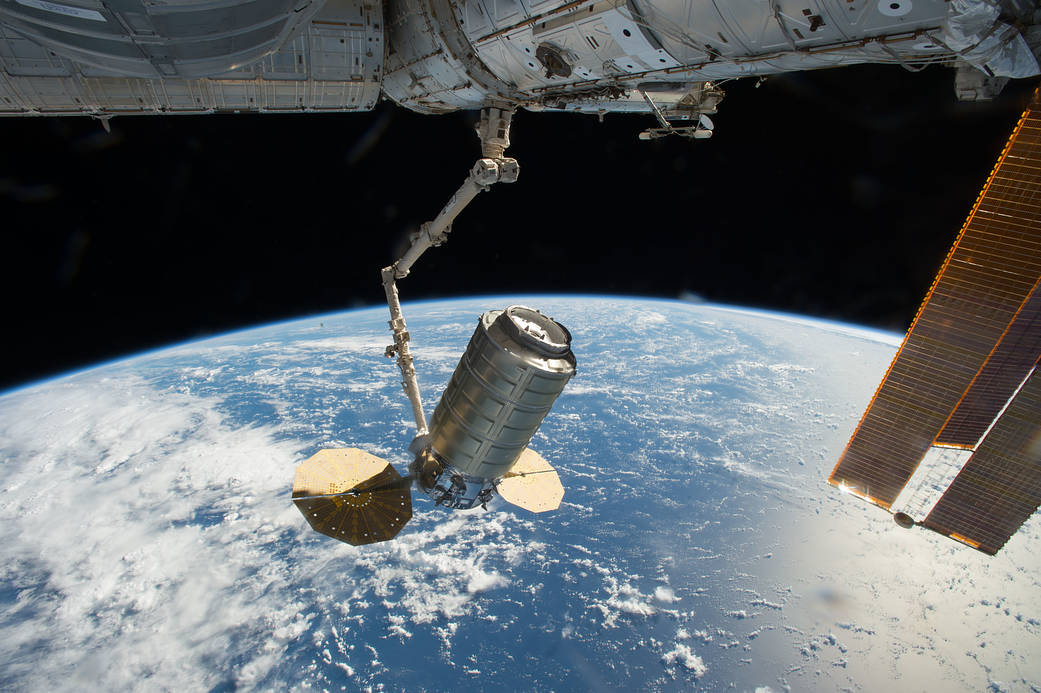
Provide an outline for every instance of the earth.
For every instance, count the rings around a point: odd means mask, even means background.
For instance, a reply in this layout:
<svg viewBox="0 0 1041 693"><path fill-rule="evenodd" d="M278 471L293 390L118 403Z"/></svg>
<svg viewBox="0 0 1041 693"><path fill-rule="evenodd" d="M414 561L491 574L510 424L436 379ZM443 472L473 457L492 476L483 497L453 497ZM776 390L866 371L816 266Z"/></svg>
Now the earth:
<svg viewBox="0 0 1041 693"><path fill-rule="evenodd" d="M360 447L406 469L413 425L395 365L382 354L391 340L385 307L312 317L177 346L5 393L0 399L0 684L3 690L532 690L944 691L1041 690L1041 528L1035 515L995 558L920 529L901 530L886 513L828 486L825 481L900 342L898 335L790 316L690 303L599 297L508 297L405 304L426 410L432 411L482 312L520 302L553 316L572 330L578 370L531 444L559 470L567 494L559 510L537 516L494 499L487 510L449 511L414 493L414 518L394 541L356 548L313 532L289 499L294 466L323 447Z"/></svg>

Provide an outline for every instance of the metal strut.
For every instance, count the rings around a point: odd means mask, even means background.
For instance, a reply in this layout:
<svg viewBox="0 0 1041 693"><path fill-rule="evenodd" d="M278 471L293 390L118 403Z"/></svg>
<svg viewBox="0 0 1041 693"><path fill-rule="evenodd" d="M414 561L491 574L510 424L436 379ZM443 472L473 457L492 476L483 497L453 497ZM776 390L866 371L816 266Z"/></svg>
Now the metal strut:
<svg viewBox="0 0 1041 693"><path fill-rule="evenodd" d="M706 139L712 136L714 128L712 121L703 113L699 113L695 125L677 128L672 125L666 118L664 114L646 91L637 90L645 100L661 126L660 128L652 128L642 131L639 135L639 140L648 140L661 138L673 134L694 139Z"/></svg>
<svg viewBox="0 0 1041 693"><path fill-rule="evenodd" d="M465 181L433 220L423 224L411 240L411 244L399 260L381 270L382 282L391 316L389 323L395 342L386 348L385 355L389 358L397 357L397 363L402 375L402 386L410 402L417 428L417 435L410 448L422 449L426 444L428 429L412 355L409 346L410 337L402 312L395 280L407 276L412 266L428 248L438 246L446 241L454 218L479 194L497 182L510 183L517 181L519 168L515 159L502 156L509 143L509 130L514 108L504 105L483 107L477 131L481 141L482 156L474 165Z"/></svg>

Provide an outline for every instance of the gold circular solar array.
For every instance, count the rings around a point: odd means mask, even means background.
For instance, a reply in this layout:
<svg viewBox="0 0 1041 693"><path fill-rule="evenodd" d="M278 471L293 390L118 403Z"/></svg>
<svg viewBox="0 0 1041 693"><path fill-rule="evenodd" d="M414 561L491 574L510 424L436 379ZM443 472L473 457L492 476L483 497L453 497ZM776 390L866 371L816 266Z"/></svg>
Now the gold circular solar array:
<svg viewBox="0 0 1041 693"><path fill-rule="evenodd" d="M401 477L388 462L361 450L350 448L322 450L298 466L294 480L293 493L294 501L314 530L353 545L369 544L393 538L411 518L411 497L408 485L400 483ZM335 488L335 495L328 495L329 488ZM345 492L358 491L357 495Z"/></svg>
<svg viewBox="0 0 1041 693"><path fill-rule="evenodd" d="M497 491L502 498L508 502L536 513L557 509L562 501L564 490L556 471L543 457L529 448L524 448L517 462L498 484Z"/></svg>

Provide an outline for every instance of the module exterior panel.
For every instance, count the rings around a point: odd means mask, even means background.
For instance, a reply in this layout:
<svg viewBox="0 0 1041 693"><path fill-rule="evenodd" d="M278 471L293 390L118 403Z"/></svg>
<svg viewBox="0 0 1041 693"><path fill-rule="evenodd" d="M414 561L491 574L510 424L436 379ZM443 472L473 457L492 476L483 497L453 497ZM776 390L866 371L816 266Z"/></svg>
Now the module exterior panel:
<svg viewBox="0 0 1041 693"><path fill-rule="evenodd" d="M126 74L94 65L86 65L46 49L0 23L0 116L46 115L195 114L222 112L278 112L370 111L380 98L384 54L382 1L348 0L326 0L317 14L299 28L299 32L268 55L198 77Z"/></svg>
<svg viewBox="0 0 1041 693"><path fill-rule="evenodd" d="M1041 114L1037 92L1017 125L925 299L905 339L828 481L883 507L890 508L930 448L937 445L975 451L927 519L926 526L955 536L985 551L995 552L1037 506L1034 489L1041 483L1041 450L1022 441L1041 435L1041 405L1031 393L1039 384L1022 385L1041 356L1041 161ZM1015 411L1022 418L1003 421Z"/></svg>

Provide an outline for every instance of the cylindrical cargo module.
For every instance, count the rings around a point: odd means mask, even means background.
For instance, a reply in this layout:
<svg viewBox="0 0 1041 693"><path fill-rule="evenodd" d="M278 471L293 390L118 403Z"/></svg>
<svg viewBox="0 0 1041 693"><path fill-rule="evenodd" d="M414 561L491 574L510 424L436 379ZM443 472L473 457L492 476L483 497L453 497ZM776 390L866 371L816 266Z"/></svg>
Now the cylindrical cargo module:
<svg viewBox="0 0 1041 693"><path fill-rule="evenodd" d="M524 306L511 306L503 310L488 311L483 315L431 419L429 429L431 447L436 454L466 474L487 478L500 477L509 471L527 445L575 370L576 360L570 348L571 336L565 327L535 310Z"/></svg>

